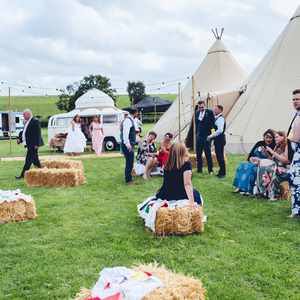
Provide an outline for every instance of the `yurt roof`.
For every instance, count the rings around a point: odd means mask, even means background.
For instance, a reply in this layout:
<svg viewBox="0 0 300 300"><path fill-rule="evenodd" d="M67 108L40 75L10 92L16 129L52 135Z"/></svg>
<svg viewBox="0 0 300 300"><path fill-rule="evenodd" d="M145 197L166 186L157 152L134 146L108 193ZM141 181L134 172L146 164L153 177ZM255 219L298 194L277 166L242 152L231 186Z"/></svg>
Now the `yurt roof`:
<svg viewBox="0 0 300 300"><path fill-rule="evenodd" d="M300 15L300 6L265 57L263 59L247 80L247 88L244 94L240 97L230 113L229 113L227 122L228 126L227 131L227 151L234 153L248 152L256 141L262 139L263 132L269 128L276 130L287 130L294 112L291 99L292 99L292 91L300 87L300 62L299 58L300 48L300 43L297 41L300 34L300 18L296 17Z"/></svg>
<svg viewBox="0 0 300 300"><path fill-rule="evenodd" d="M246 78L247 74L226 47L221 39L222 35L215 35L216 39L208 51L202 62L196 71L193 76L194 80L194 96L197 102L197 92L199 91L202 96L217 91L230 91L239 89ZM179 130L179 99L177 98L156 124L153 129L158 135L158 140L161 140L166 132L170 132L174 134L175 137L178 136ZM181 135L184 139L191 123L193 113L192 100L193 92L192 83L192 79L190 79L181 92L180 107L180 121Z"/></svg>
<svg viewBox="0 0 300 300"><path fill-rule="evenodd" d="M96 88L92 88L76 100L75 105L76 109L94 108L109 107L114 107L114 102L112 98L110 96Z"/></svg>

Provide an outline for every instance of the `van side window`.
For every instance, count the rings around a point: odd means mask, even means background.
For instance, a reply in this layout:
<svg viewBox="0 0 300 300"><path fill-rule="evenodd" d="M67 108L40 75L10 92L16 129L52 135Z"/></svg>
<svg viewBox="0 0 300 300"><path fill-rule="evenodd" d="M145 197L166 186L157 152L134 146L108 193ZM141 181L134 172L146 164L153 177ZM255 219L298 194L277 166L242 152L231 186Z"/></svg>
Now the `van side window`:
<svg viewBox="0 0 300 300"><path fill-rule="evenodd" d="M103 123L116 123L117 121L117 115L103 115Z"/></svg>
<svg viewBox="0 0 300 300"><path fill-rule="evenodd" d="M20 117L16 117L15 120L16 123L20 123Z"/></svg>

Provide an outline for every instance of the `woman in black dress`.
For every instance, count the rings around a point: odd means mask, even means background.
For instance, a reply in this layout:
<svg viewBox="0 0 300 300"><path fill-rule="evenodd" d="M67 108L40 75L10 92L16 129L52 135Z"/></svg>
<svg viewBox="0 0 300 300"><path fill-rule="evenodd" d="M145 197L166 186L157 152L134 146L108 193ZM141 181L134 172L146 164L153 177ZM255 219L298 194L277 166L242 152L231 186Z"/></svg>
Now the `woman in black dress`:
<svg viewBox="0 0 300 300"><path fill-rule="evenodd" d="M190 201L190 205L195 205L195 202L200 205L204 204L202 198L199 192L193 189L192 180L192 166L189 160L188 153L186 147L183 143L177 143L172 145L170 150L169 155L164 171L163 185L162 186L156 195L156 198L169 201L174 200L180 200L187 199Z"/></svg>

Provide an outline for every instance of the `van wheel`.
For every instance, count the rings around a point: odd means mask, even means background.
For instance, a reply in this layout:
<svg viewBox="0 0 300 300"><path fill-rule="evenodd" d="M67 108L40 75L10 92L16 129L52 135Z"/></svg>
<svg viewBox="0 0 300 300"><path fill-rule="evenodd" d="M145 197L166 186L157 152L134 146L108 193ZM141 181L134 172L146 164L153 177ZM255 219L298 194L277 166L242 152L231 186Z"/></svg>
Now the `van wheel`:
<svg viewBox="0 0 300 300"><path fill-rule="evenodd" d="M104 140L104 150L107 151L111 151L116 150L117 146L116 140L114 138L110 137L106 138Z"/></svg>

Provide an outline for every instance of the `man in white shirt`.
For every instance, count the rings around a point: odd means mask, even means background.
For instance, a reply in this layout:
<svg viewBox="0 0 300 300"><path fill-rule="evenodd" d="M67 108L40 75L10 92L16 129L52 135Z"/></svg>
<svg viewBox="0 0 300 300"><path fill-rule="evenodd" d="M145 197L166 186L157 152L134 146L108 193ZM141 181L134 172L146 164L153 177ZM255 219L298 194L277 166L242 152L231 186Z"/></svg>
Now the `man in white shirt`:
<svg viewBox="0 0 300 300"><path fill-rule="evenodd" d="M219 105L215 105L217 106L214 106L213 110L215 117L215 127L214 125L215 132L208 136L208 141L213 140L214 140L214 144L216 156L219 166L219 171L217 175L217 177L222 178L226 176L226 169L224 155L224 149L226 142L225 132L226 128L226 124L224 116L222 115L223 111L223 106Z"/></svg>
<svg viewBox="0 0 300 300"><path fill-rule="evenodd" d="M128 185L132 183L132 173L134 162L134 147L136 143L136 134L137 130L136 125L134 119L138 113L136 109L130 109L128 110L129 114L125 115L125 119L122 122L120 127L121 143L121 148L123 155L124 155L126 164L125 165L125 181Z"/></svg>

